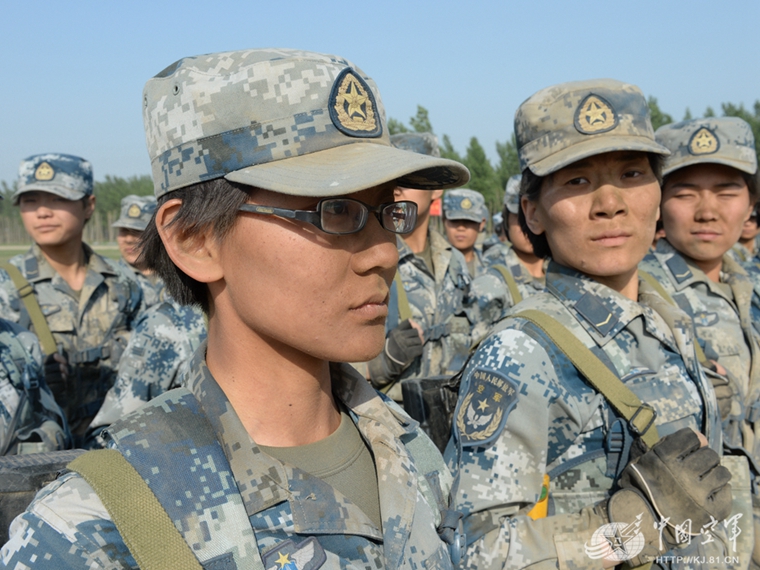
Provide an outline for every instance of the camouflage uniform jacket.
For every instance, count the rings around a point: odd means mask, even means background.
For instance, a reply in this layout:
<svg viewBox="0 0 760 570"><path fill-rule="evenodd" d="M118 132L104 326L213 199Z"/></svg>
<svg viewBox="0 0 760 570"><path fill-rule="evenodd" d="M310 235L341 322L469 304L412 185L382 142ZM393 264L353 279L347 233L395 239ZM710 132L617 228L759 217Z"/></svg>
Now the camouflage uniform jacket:
<svg viewBox="0 0 760 570"><path fill-rule="evenodd" d="M747 273L728 255L724 255L721 284L730 288L730 292L708 278L700 269L677 252L665 239L660 239L656 249L647 256L640 267L656 277L682 309L692 318L698 340L708 359L716 360L726 369L737 399L733 404L730 418L724 421L724 436L727 444L735 447L742 445L756 458L760 459L760 441L757 430L751 426L760 419L760 357L757 330L753 327L752 308L754 292L752 282Z"/></svg>
<svg viewBox="0 0 760 570"><path fill-rule="evenodd" d="M38 453L66 449L70 436L65 418L44 380L41 352L37 338L30 332L16 324L0 318L0 455L13 454Z"/></svg>
<svg viewBox="0 0 760 570"><path fill-rule="evenodd" d="M466 307L471 279L463 255L449 244L441 234L431 229L428 236L432 253L434 275L430 273L422 259L415 255L400 237L397 241L399 256L398 269L412 312L412 319L422 327L424 332L424 352L405 371L401 377L425 377L455 373L459 371L466 360L471 344L470 331L478 318ZM398 312L390 309L386 327L388 331L398 326Z"/></svg>
<svg viewBox="0 0 760 570"><path fill-rule="evenodd" d="M601 393L591 386L549 338L531 323L518 317L509 317L478 348L465 369L446 458L458 482L454 507L463 512L468 545L464 567L482 570L531 567L601 568L601 560L591 560L583 550L595 530L607 522L593 510L593 506L607 498L617 477L628 461L629 446L633 438L626 421L617 416ZM689 318L665 301L644 282L639 282L639 304L574 271L551 262L548 267L545 291L527 299L513 308L513 313L535 308L558 320L615 373L643 401L654 408L660 437L690 425L704 433L713 448L721 452L720 421L714 394L697 361ZM549 516L534 520L526 514L539 499L545 473L549 475Z"/></svg>
<svg viewBox="0 0 760 570"><path fill-rule="evenodd" d="M434 445L402 411L383 399L347 365L332 365L334 395L343 403L371 450L377 468L382 529L378 529L358 507L325 482L263 453L250 437L205 364L203 345L194 358L186 388L169 391L111 427L112 447L122 452L148 483L200 561L207 568L256 568L261 558L265 569L284 567L283 556L290 556L288 568L311 569L452 568L447 547L435 531L441 519L441 502L450 488L451 477ZM14 569L29 565L38 568L136 568L134 561L97 496L78 474L69 473L42 490L25 512L11 524L11 538L2 551L2 563Z"/></svg>
<svg viewBox="0 0 760 570"><path fill-rule="evenodd" d="M162 302L143 312L136 324L131 337L119 364L116 382L107 393L103 404L89 427L98 432L164 392L180 385L180 370L206 338L207 333L203 315L198 307L180 305L174 302Z"/></svg>
<svg viewBox="0 0 760 570"><path fill-rule="evenodd" d="M143 300L142 309L145 310L165 300L166 296L165 289L165 285L162 279L154 274L146 276L131 266L121 257L117 262L122 271L128 275L132 275L139 285L143 293Z"/></svg>
<svg viewBox="0 0 760 570"><path fill-rule="evenodd" d="M99 408L106 393L115 380L117 366L135 319L141 309L142 293L136 281L118 269L115 264L96 253L85 244L88 271L79 299L58 273L52 268L36 244L25 254L13 257L10 262L18 268L30 284L57 344L67 355L71 378L75 379L64 393L54 392L56 399L66 413L72 430L76 430L82 418L92 417ZM9 302L0 308L0 315L31 329L29 317L9 276L0 270L0 288L4 289L3 297Z"/></svg>

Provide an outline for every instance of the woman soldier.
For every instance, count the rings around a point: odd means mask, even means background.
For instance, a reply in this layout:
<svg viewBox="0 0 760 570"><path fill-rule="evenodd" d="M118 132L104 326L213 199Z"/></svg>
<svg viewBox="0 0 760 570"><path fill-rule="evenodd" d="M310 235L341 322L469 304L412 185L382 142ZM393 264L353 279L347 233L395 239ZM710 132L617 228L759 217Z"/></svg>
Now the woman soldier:
<svg viewBox="0 0 760 570"><path fill-rule="evenodd" d="M206 568L452 568L447 547L438 534L450 480L439 452L402 411L379 396L345 361L368 361L382 351L389 288L397 262L396 234L411 231L417 214L413 204L393 201L394 186L434 189L463 185L470 175L459 163L394 149L390 144L382 106L374 82L344 58L294 50L259 49L183 58L148 81L144 93L144 117L158 203L155 222L146 232L145 257L178 302L200 304L208 314L208 342L197 351L184 387L166 393L109 429L111 449L91 452L126 458L165 510L195 559ZM103 505L109 490L97 490L74 472L45 489L14 524L11 539L3 551L3 562L12 567L135 567L138 556L124 545L133 543ZM132 508L129 522L145 527L148 514ZM94 481L92 473L76 462L72 467Z"/></svg>
<svg viewBox="0 0 760 570"><path fill-rule="evenodd" d="M714 521L723 521L731 512L730 472L720 464L721 433L714 395L697 361L688 317L662 299L638 274L637 266L652 243L660 198L660 159L668 151L655 142L646 101L637 87L610 79L561 84L540 91L523 103L516 113L515 130L523 173L520 220L538 255L551 257L546 276L546 290L523 301L478 348L465 369L447 458L457 473L456 507L464 512L467 543L465 567L479 569L536 567L587 568L652 562L675 545L682 545L686 554L723 556L729 549L711 533L712 543L696 536Z"/></svg>

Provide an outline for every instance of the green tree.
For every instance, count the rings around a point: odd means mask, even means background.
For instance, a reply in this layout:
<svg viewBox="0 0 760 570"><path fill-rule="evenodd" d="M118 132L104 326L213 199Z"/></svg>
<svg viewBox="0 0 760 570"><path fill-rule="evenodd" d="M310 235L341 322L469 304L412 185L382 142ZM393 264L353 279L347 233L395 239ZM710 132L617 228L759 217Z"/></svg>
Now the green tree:
<svg viewBox="0 0 760 570"><path fill-rule="evenodd" d="M403 123L394 118L388 118L387 124L390 135L394 135L396 134L408 132L409 130Z"/></svg>
<svg viewBox="0 0 760 570"><path fill-rule="evenodd" d="M434 133L430 119L428 110L420 105L417 105L417 112L415 116L410 118L409 124L415 132L427 132Z"/></svg>
<svg viewBox="0 0 760 570"><path fill-rule="evenodd" d="M690 109L687 107L684 114L683 121L691 120L693 118Z"/></svg>
<svg viewBox="0 0 760 570"><path fill-rule="evenodd" d="M461 163L465 162L463 158L454 147L448 135L444 134L440 143L439 151L440 150L441 157L456 161Z"/></svg>
<svg viewBox="0 0 760 570"><path fill-rule="evenodd" d="M714 109L710 106L708 106L705 111L704 114L704 118L716 117L715 113Z"/></svg>
<svg viewBox="0 0 760 570"><path fill-rule="evenodd" d="M515 135L513 133L511 138L503 143L496 141L496 149L499 159L499 163L495 170L497 179L497 183L500 189L500 196L504 189L509 178L521 172L520 168Z"/></svg>
<svg viewBox="0 0 760 570"><path fill-rule="evenodd" d="M468 187L473 190L480 192L484 197L489 210L494 211L498 209L501 200L498 176L490 162L482 146L476 137L472 137L464 158L464 163L470 171L471 177Z"/></svg>
<svg viewBox="0 0 760 570"><path fill-rule="evenodd" d="M655 131L661 126L673 122L673 117L661 110L655 97L651 96L647 100L650 112L652 125Z"/></svg>

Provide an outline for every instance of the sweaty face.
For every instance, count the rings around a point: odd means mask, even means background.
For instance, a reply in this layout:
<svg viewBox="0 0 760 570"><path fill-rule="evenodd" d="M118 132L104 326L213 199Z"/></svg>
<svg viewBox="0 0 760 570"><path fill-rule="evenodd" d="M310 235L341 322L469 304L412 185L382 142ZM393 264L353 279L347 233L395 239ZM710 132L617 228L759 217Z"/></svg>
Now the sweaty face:
<svg viewBox="0 0 760 570"><path fill-rule="evenodd" d="M73 239L81 239L85 221L91 216L94 209L94 201L90 200L85 204L82 200L69 200L48 192L38 191L30 191L19 195L19 207L22 220L26 230L34 242L42 246L58 246L69 242Z"/></svg>
<svg viewBox="0 0 760 570"><path fill-rule="evenodd" d="M537 201L523 200L523 206L530 229L537 234L545 233L555 262L573 268L601 281L624 278L633 274L651 244L654 235L660 197L660 187L646 154L638 152L612 152L598 155L576 162L545 178Z"/></svg>
<svg viewBox="0 0 760 570"><path fill-rule="evenodd" d="M469 220L452 220L446 219L444 222L445 233L448 240L455 248L461 251L468 251L473 248L483 225L483 222L476 222Z"/></svg>
<svg viewBox="0 0 760 570"><path fill-rule="evenodd" d="M137 247L142 233L141 231L125 228L119 228L117 236L117 242L121 255L128 264L134 266L139 255L140 251Z"/></svg>
<svg viewBox="0 0 760 570"><path fill-rule="evenodd" d="M395 235L382 227L375 215L370 214L365 227L360 232L347 235L330 235L305 222L241 212L232 230L224 239L220 249L220 261L224 276L223 301L230 309L229 318L240 319L248 331L284 353L303 353L322 360L353 362L370 360L381 351L384 343L389 287L395 273L398 258ZM285 195L257 189L249 200L255 204L305 210L314 209L320 199ZM394 201L393 184L387 184L345 196L373 206Z"/></svg>
<svg viewBox="0 0 760 570"><path fill-rule="evenodd" d="M745 221L750 217L752 206L748 188L740 171L727 166L716 164L699 164L680 169L668 175L663 191L662 212L664 229L668 240L676 250L697 261L708 262L718 260L738 241Z"/></svg>

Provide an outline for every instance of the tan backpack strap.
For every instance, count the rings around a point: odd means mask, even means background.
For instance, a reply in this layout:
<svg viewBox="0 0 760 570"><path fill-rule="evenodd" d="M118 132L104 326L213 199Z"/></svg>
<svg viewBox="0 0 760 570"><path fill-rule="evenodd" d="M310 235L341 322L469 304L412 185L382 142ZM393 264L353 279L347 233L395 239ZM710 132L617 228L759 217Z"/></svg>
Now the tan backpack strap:
<svg viewBox="0 0 760 570"><path fill-rule="evenodd" d="M402 279L398 269L394 277L394 281L396 285L399 317L400 322L412 318L412 313L410 304L405 289L404 290Z"/></svg>
<svg viewBox="0 0 760 570"><path fill-rule="evenodd" d="M31 285L25 278L17 267L8 262L0 264L0 267L7 272L13 282L22 301L28 313L37 336L40 342L43 352L47 355L54 354L57 350L57 345L35 296L34 291Z"/></svg>
<svg viewBox="0 0 760 570"><path fill-rule="evenodd" d="M500 272L506 284L512 298L513 305L515 305L522 301L522 296L517 285L517 283L512 273L504 265L496 264L490 267Z"/></svg>
<svg viewBox="0 0 760 570"><path fill-rule="evenodd" d="M116 449L93 450L82 455L68 465L69 469L80 474L98 495L111 517L130 552L141 570L168 570L177 568L202 570L202 566L147 484L134 468Z"/></svg>
<svg viewBox="0 0 760 570"><path fill-rule="evenodd" d="M649 285L666 301L671 305L675 307L678 307L677 303L664 287L649 273L643 270L639 269L638 273L639 277ZM697 340L695 335L694 340L695 350L698 361L703 364L708 362L703 350Z"/></svg>
<svg viewBox="0 0 760 570"><path fill-rule="evenodd" d="M642 403L639 399L610 369L564 326L545 313L530 308L513 316L528 320L542 330L568 358L589 383L601 393L615 410L629 421L630 426L650 448L660 439L654 422L656 415L651 406Z"/></svg>

